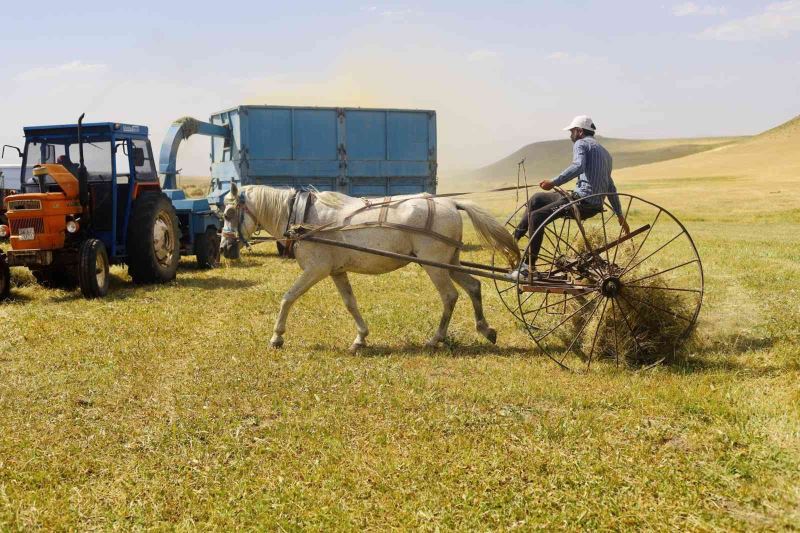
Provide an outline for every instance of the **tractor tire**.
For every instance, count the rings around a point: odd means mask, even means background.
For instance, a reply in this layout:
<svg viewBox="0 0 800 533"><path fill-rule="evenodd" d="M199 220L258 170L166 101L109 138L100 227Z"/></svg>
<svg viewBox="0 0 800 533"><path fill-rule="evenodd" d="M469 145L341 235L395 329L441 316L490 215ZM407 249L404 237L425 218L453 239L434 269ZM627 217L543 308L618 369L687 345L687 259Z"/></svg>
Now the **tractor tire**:
<svg viewBox="0 0 800 533"><path fill-rule="evenodd" d="M164 194L147 192L141 195L135 201L129 223L127 247L127 260L129 272L135 284L158 283L165 283L175 278L180 256L180 232L178 219L173 206Z"/></svg>
<svg viewBox="0 0 800 533"><path fill-rule="evenodd" d="M215 268L219 266L220 260L220 248L221 238L215 227L209 227L204 233L195 235L195 253L198 266L203 269Z"/></svg>
<svg viewBox="0 0 800 533"><path fill-rule="evenodd" d="M102 242L96 239L89 239L81 244L79 255L78 275L81 292L85 299L92 299L102 297L107 294L109 285L109 262L105 246Z"/></svg>
<svg viewBox="0 0 800 533"><path fill-rule="evenodd" d="M8 299L10 295L11 279L10 268L6 257L4 253L0 250L0 301Z"/></svg>
<svg viewBox="0 0 800 533"><path fill-rule="evenodd" d="M32 273L38 284L43 287L50 289L60 289L68 291L74 290L78 286L79 282L74 273L54 268L33 270Z"/></svg>

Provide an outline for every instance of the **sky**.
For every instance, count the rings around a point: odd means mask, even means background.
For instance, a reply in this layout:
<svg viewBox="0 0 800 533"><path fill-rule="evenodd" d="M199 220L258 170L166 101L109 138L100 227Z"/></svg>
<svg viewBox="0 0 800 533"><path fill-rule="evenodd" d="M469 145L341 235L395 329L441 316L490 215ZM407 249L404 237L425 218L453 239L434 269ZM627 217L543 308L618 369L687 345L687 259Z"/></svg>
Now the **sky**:
<svg viewBox="0 0 800 533"><path fill-rule="evenodd" d="M730 0L655 2L628 1L474 2L469 0L436 2L194 1L186 8L175 2L80 2L73 5L42 0L33 5L20 2L6 3L0 11L0 143L22 145L22 126L75 122L82 111L90 121L127 122L149 126L156 154L171 121L186 115L206 120L213 112L243 104L385 107L435 109L437 114L440 178L488 164L531 142L565 137L561 129L577 114L591 114L601 135L631 138L737 135L757 133L800 114L800 0L765 2ZM207 174L209 139L194 137L181 148L177 163L186 175ZM19 162L8 150L2 164Z"/></svg>

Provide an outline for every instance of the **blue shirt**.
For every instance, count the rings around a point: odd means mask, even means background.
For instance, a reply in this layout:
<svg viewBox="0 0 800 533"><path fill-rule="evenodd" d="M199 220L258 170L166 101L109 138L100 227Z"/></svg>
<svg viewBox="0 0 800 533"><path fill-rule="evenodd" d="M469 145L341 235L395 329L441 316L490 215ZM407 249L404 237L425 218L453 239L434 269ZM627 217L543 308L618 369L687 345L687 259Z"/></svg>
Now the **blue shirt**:
<svg viewBox="0 0 800 533"><path fill-rule="evenodd" d="M612 168L612 158L608 151L593 137L589 136L581 139L574 143L572 164L553 180L554 185L560 186L578 177L575 193L582 197L595 194L608 194L617 192L614 182L611 176ZM610 195L608 199L616 215L622 216L622 212L619 198L615 195ZM602 195L585 200L586 203L601 206L603 202Z"/></svg>

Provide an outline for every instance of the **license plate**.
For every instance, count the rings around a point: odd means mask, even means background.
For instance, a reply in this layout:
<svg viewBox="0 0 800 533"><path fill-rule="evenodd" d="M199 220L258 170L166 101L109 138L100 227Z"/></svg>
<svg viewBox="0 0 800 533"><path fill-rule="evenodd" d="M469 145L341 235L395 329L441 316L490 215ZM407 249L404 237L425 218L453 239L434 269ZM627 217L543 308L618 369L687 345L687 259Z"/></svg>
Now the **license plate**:
<svg viewBox="0 0 800 533"><path fill-rule="evenodd" d="M34 240L35 234L34 228L30 227L26 228L21 228L19 232L19 236L20 240Z"/></svg>

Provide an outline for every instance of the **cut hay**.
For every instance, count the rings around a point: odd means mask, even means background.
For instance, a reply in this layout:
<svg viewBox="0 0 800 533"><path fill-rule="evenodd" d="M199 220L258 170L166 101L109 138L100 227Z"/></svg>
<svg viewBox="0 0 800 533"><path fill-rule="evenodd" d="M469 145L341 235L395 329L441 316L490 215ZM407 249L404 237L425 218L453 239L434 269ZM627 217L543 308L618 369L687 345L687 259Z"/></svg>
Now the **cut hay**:
<svg viewBox="0 0 800 533"><path fill-rule="evenodd" d="M658 276L636 282L637 287L623 286L617 298L600 298L597 305L591 304L567 323L562 337L570 342L576 339L573 348L581 357L588 359L590 353L593 360L604 358L635 366L649 365L663 361L667 364L676 361L677 347L693 333L693 328L687 332L689 323L686 319L694 316L695 305L679 292L667 290L668 285ZM615 263L625 266L635 252L633 246L620 246ZM591 297L578 297L568 303L567 314L578 311ZM587 239L594 248L604 241L602 233L587 233ZM641 278L658 273L657 269L637 269L637 277ZM585 243L580 236L573 244L578 251L583 252L587 249Z"/></svg>

